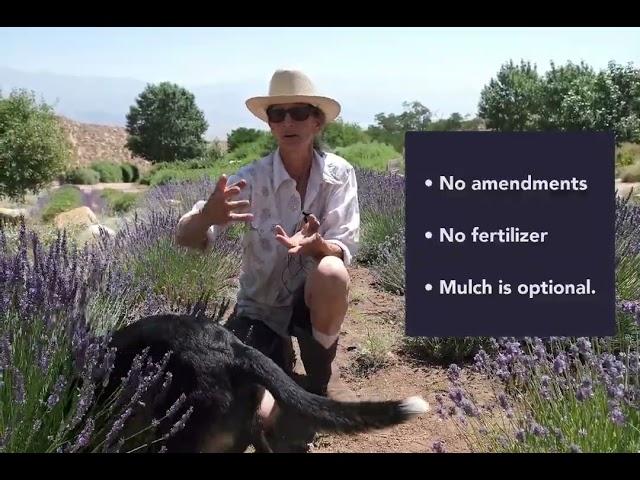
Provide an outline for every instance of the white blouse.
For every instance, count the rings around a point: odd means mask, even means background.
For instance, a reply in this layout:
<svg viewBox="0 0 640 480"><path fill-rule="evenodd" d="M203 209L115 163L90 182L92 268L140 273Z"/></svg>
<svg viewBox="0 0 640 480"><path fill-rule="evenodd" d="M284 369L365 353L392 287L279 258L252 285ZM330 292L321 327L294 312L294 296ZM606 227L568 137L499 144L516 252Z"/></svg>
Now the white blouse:
<svg viewBox="0 0 640 480"><path fill-rule="evenodd" d="M315 259L297 254L289 255L287 248L279 243L275 235L275 226L280 224L290 237L302 228L304 218L303 213L313 213L320 222L319 232L326 241L342 247L345 266L350 265L358 247L360 223L357 182L354 167L343 158L331 153L315 153L306 190L303 209L296 184L285 169L278 150L272 153L242 168L228 177L228 186L244 178L247 182L246 187L230 200L250 200L250 207L234 212L241 213L253 213L254 219L245 231L242 241L243 247L242 270L237 301L238 314L244 315L264 321L282 335L287 335L294 297L297 290L301 288L308 273L316 264ZM230 225L211 226L207 232L209 248L220 232ZM200 200L193 206L192 210L181 217L178 228L183 219L200 211L207 200Z"/></svg>

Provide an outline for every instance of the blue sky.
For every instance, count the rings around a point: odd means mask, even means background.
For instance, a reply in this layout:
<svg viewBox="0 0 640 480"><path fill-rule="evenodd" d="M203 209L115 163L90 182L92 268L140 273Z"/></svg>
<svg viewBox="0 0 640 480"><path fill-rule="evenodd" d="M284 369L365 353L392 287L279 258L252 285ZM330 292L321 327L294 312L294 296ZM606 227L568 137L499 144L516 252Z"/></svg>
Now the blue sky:
<svg viewBox="0 0 640 480"><path fill-rule="evenodd" d="M0 66L31 72L47 72L83 76L122 77L152 82L168 80L187 86L250 83L264 86L256 94L265 94L272 71L280 67L297 67L307 71L325 93L338 96L342 103L356 111L374 99L380 103L379 111L401 111L402 100L419 100L441 116L454 112L475 113L480 91L505 61L524 58L537 64L540 71L546 70L551 60L560 63L583 60L597 69L605 67L608 61L640 63L640 28L374 28L157 28L0 28Z"/></svg>

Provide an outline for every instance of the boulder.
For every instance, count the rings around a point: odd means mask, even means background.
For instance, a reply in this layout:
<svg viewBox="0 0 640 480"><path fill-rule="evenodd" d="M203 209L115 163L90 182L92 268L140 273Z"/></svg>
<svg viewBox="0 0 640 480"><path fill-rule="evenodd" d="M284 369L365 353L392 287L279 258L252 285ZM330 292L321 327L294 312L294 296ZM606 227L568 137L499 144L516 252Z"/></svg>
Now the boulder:
<svg viewBox="0 0 640 480"><path fill-rule="evenodd" d="M98 219L92 210L89 207L83 206L58 214L54 219L54 223L56 227L61 229L69 226L86 225L88 226L97 223Z"/></svg>
<svg viewBox="0 0 640 480"><path fill-rule="evenodd" d="M14 224L19 224L21 215L27 217L27 210L23 209L18 209L0 208L0 223L5 223L3 222Z"/></svg>

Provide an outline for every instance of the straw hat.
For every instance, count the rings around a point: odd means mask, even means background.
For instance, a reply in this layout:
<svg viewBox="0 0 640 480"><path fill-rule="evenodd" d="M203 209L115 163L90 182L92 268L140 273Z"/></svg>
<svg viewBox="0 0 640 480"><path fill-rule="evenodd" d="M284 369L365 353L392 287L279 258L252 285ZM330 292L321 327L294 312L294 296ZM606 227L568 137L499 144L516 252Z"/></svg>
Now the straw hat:
<svg viewBox="0 0 640 480"><path fill-rule="evenodd" d="M310 78L302 72L298 70L286 69L280 69L275 72L270 80L269 92L267 96L258 96L250 98L246 101L247 108L257 117L266 122L269 121L265 110L271 105L289 103L307 103L315 106L323 111L325 115L327 123L336 119L341 110L340 104L332 98L318 94L314 85Z"/></svg>

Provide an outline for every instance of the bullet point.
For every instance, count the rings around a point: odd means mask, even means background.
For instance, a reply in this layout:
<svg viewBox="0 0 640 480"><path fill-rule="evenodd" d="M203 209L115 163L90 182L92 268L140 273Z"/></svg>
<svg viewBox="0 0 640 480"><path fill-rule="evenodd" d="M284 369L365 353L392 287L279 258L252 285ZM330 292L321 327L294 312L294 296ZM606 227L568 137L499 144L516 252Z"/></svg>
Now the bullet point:
<svg viewBox="0 0 640 480"><path fill-rule="evenodd" d="M432 181L429 179L428 178L425 182L425 185L428 187L432 186Z"/></svg>
<svg viewBox="0 0 640 480"><path fill-rule="evenodd" d="M432 233L428 231L425 234L425 238L430 239L432 238Z"/></svg>
<svg viewBox="0 0 640 480"><path fill-rule="evenodd" d="M425 285L426 292L427 291L431 291L432 289L432 285L428 283L428 284Z"/></svg>

